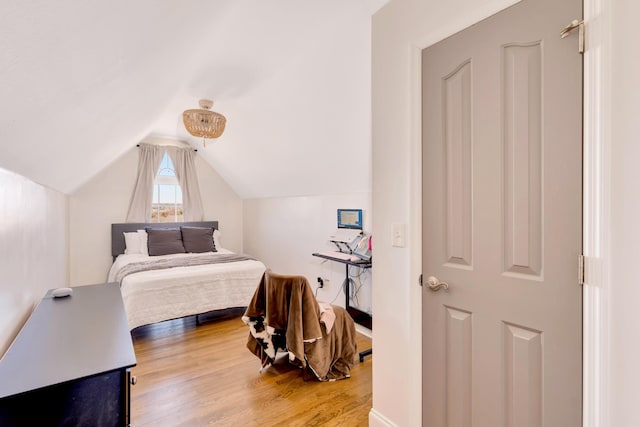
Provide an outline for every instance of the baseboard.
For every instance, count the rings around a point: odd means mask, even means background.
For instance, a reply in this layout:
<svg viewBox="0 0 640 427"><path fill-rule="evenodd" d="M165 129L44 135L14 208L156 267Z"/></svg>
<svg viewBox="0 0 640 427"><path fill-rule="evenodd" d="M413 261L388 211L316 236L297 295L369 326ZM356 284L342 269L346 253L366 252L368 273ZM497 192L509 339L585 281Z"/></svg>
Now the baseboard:
<svg viewBox="0 0 640 427"><path fill-rule="evenodd" d="M397 425L387 418L381 414L374 408L372 408L369 413L369 427L398 427Z"/></svg>
<svg viewBox="0 0 640 427"><path fill-rule="evenodd" d="M371 339L372 337L372 333L371 329L369 329L359 324L356 324L355 326L357 332L362 334Z"/></svg>

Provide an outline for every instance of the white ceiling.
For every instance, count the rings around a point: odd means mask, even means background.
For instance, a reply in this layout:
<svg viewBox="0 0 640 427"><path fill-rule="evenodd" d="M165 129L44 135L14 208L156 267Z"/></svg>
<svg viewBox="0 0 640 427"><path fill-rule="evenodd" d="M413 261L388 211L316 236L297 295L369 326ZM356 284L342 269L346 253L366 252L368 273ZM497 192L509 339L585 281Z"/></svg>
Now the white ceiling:
<svg viewBox="0 0 640 427"><path fill-rule="evenodd" d="M387 0L191 0L81 1L9 0L0 4L0 166L60 191L69 194L145 137L162 136L185 140L198 147L199 153L220 173L241 197L258 197L340 193L370 191L370 96L370 17ZM197 107L198 98L213 98L214 110L228 117L225 134L202 149L202 142L188 136L182 124L182 110Z"/></svg>

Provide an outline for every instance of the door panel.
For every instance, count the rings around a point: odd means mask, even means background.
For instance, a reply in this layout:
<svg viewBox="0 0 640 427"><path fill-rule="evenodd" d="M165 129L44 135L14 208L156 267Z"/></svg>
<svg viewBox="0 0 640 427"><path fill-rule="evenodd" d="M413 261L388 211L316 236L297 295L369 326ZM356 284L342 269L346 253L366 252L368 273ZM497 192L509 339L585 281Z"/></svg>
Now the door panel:
<svg viewBox="0 0 640 427"><path fill-rule="evenodd" d="M542 426L542 421L542 335L540 331L536 331L510 324L504 323L505 361L506 383L506 412L507 426Z"/></svg>
<svg viewBox="0 0 640 427"><path fill-rule="evenodd" d="M429 426L579 426L581 421L581 289L577 282L577 257L581 252L581 74L582 60L577 51L576 35L561 41L558 33L568 22L581 16L581 3L577 0L525 0L423 51L423 275L435 276L449 284L449 289L432 292L426 286L423 295L423 424Z"/></svg>
<svg viewBox="0 0 640 427"><path fill-rule="evenodd" d="M446 374L447 382L446 386L447 394L447 399L450 403L447 408L447 418L451 425L459 426L470 425L471 419L471 411L472 361L471 357L472 339L472 313L447 307L446 312L446 349L447 359Z"/></svg>
<svg viewBox="0 0 640 427"><path fill-rule="evenodd" d="M542 164L541 160L542 140L542 84L541 43L537 42L529 45L512 45L503 47L504 76L502 88L504 111L503 127L504 149L504 201L505 271L536 276L540 276L542 264L542 219L541 215L542 189Z"/></svg>
<svg viewBox="0 0 640 427"><path fill-rule="evenodd" d="M466 61L450 74L443 79L443 89L444 141L446 149L446 229L447 235L446 244L447 262L464 266L471 266L471 238L472 234L471 207L471 184L472 180L471 171L471 66L470 62Z"/></svg>

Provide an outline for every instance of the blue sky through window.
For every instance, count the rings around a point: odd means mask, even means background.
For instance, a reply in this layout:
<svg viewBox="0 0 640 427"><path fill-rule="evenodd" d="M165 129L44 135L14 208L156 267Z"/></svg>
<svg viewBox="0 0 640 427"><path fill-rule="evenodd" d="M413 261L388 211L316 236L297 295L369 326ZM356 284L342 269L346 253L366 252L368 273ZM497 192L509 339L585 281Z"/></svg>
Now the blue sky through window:
<svg viewBox="0 0 640 427"><path fill-rule="evenodd" d="M167 152L165 152L159 167L158 175L163 176L174 176L175 178L175 169L171 159Z"/></svg>
<svg viewBox="0 0 640 427"><path fill-rule="evenodd" d="M154 185L153 198L152 204L182 204L182 193L175 173L174 166L169 155L165 152L159 168L158 174L156 178L156 185Z"/></svg>

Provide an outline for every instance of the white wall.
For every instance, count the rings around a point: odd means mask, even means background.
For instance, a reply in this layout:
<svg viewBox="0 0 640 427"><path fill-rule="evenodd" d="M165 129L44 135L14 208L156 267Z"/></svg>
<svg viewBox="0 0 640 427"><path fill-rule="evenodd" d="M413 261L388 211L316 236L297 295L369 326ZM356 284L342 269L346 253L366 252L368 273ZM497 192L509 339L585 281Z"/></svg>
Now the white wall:
<svg viewBox="0 0 640 427"><path fill-rule="evenodd" d="M373 152L372 157L373 182L372 186L374 219L373 224L376 246L376 266L373 271L373 343L376 368L373 372L373 406L370 416L370 425L416 426L421 424L421 294L417 281L420 270L420 239L411 237L420 235L420 119L419 114L420 90L418 68L420 50L515 2L510 0L393 0L373 16L372 87ZM407 224L407 248L391 247L391 227L394 222Z"/></svg>
<svg viewBox="0 0 640 427"><path fill-rule="evenodd" d="M9 345L30 314L35 305L44 295L48 289L67 286L67 196L37 184L19 175L0 169L0 271L2 275L0 282L0 356L4 354Z"/></svg>
<svg viewBox="0 0 640 427"><path fill-rule="evenodd" d="M340 291L345 275L344 265L314 257L311 253L336 249L328 242L328 238L336 229L336 209L341 208L354 208L363 209L363 226L365 231L371 231L371 196L368 192L355 194L249 199L244 199L244 252L260 259L267 267L280 274L294 274L306 276L315 291L317 284L317 277L328 279L322 289L318 289L317 298L322 301L333 302L338 305L344 305L344 294ZM371 272L367 270L361 277L363 285L358 294L358 307L364 311L371 312ZM373 241L373 252L375 257L376 237Z"/></svg>
<svg viewBox="0 0 640 427"><path fill-rule="evenodd" d="M134 147L110 165L101 171L71 195L69 204L70 232L70 284L81 285L105 282L111 262L111 224L125 221L137 173L138 149ZM221 242L225 247L234 251L240 251L242 246L242 201L208 163L196 155L196 166L206 220L220 220Z"/></svg>

